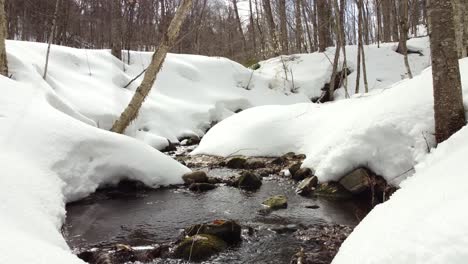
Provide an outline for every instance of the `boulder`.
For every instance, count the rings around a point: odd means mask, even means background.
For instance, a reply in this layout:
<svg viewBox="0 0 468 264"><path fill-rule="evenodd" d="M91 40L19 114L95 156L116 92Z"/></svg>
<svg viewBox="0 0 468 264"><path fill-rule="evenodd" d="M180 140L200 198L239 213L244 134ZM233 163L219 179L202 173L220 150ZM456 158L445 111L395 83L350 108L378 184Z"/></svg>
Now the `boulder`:
<svg viewBox="0 0 468 264"><path fill-rule="evenodd" d="M368 170L364 168L358 168L342 177L339 182L344 188L354 194L356 194L360 193L368 188L369 188L369 181L372 176L372 173Z"/></svg>
<svg viewBox="0 0 468 264"><path fill-rule="evenodd" d="M312 193L315 189L318 183L318 179L316 176L312 176L302 180L296 189L296 193L303 196L306 196Z"/></svg>
<svg viewBox="0 0 468 264"><path fill-rule="evenodd" d="M191 236L184 239L178 244L174 251L174 255L175 257L193 261L200 261L205 260L227 248L227 243L218 237L212 235L204 234L199 234L197 235Z"/></svg>
<svg viewBox="0 0 468 264"><path fill-rule="evenodd" d="M254 169L265 168L265 162L262 161L257 159L250 159L245 162L244 167L247 169Z"/></svg>
<svg viewBox="0 0 468 264"><path fill-rule="evenodd" d="M185 234L188 236L193 236L197 234L203 234L215 236L221 239L225 242L229 244L233 244L241 241L241 226L237 222L230 220L216 220L211 223L199 224L193 226L185 230Z"/></svg>
<svg viewBox="0 0 468 264"><path fill-rule="evenodd" d="M301 181L309 177L311 177L315 174L314 173L310 168L302 168L298 170L293 174L291 175L292 179L294 179L296 181Z"/></svg>
<svg viewBox="0 0 468 264"><path fill-rule="evenodd" d="M287 197L283 195L278 195L269 198L262 203L267 206L273 210L282 209L283 209L287 208Z"/></svg>
<svg viewBox="0 0 468 264"><path fill-rule="evenodd" d="M295 175L297 171L299 171L302 165L302 164L303 163L299 162L294 164L288 169L291 175Z"/></svg>
<svg viewBox="0 0 468 264"><path fill-rule="evenodd" d="M198 192L202 192L211 190L216 188L217 186L213 184L207 183L193 183L189 186L189 190L191 191Z"/></svg>
<svg viewBox="0 0 468 264"><path fill-rule="evenodd" d="M234 157L232 158L231 158L226 161L226 165L228 168L235 169L244 169L247 161L244 157Z"/></svg>
<svg viewBox="0 0 468 264"><path fill-rule="evenodd" d="M343 199L349 199L352 197L352 193L347 190L340 184L336 182L325 182L327 183L322 183L317 186L314 192L314 195L322 197L326 197L328 198L340 200Z"/></svg>
<svg viewBox="0 0 468 264"><path fill-rule="evenodd" d="M262 181L260 177L253 173L251 172L245 171L240 174L240 176L236 179L235 184L235 186L242 189L249 190L256 190L260 188L262 184Z"/></svg>
<svg viewBox="0 0 468 264"><path fill-rule="evenodd" d="M183 175L182 178L185 184L189 185L193 183L206 183L208 182L208 178L206 173L203 171L194 171L196 172L191 172Z"/></svg>
<svg viewBox="0 0 468 264"><path fill-rule="evenodd" d="M269 163L276 165L284 165L287 161L288 160L284 157L278 157L274 159Z"/></svg>

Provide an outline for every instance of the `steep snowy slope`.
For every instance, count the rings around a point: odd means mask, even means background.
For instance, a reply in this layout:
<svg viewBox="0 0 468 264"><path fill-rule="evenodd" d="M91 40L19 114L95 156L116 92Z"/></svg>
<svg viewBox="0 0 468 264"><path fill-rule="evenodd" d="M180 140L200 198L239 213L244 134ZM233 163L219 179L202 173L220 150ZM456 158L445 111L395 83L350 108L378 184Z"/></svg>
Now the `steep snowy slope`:
<svg viewBox="0 0 468 264"><path fill-rule="evenodd" d="M96 190L98 186L108 183L114 183L124 178L136 179L155 187L162 185L181 183L181 176L190 170L144 143L135 139L102 130L86 123L93 123L66 105L48 86L41 84L41 78L30 76L31 83L19 82L0 76L0 150L0 263L36 264L81 263L69 250L60 232L65 216L65 203L81 198Z"/></svg>
<svg viewBox="0 0 468 264"><path fill-rule="evenodd" d="M427 154L427 148L435 145L433 136L434 130L432 83L431 70L426 70L420 75L411 80L402 81L390 89L375 90L371 93L347 100L323 104L299 104L288 106L267 106L250 109L223 121L209 131L193 154L211 154L225 156L233 154L278 156L291 151L307 154L307 158L302 166L314 168L319 179L323 181L336 180L345 173L359 166L366 166L384 177L393 184L397 184L407 176L413 172L412 168ZM468 97L468 59L461 61L461 69L463 73L464 95Z"/></svg>

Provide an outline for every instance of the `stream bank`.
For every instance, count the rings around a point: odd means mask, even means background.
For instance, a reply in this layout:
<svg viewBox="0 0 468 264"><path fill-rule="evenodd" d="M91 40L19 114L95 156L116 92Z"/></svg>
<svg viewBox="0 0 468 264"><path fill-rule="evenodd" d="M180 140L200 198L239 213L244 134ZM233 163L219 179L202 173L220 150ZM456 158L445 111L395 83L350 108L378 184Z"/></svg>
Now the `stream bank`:
<svg viewBox="0 0 468 264"><path fill-rule="evenodd" d="M284 170L302 161L306 157L290 153L280 158L251 158L244 162L236 163L229 159L209 156L192 156L188 155L195 146L180 146L169 154L195 171L203 171L217 182L214 189L202 192L194 191L183 185L152 190L131 182L122 182L118 187L104 188L83 200L67 205L67 219L64 229L64 234L71 248L82 258L91 263L122 263L139 261L145 263L184 263L184 260L174 259L173 252L176 245L182 238L182 230L196 224L207 223L220 219L233 219L242 226L242 242L230 247L220 253L207 259L205 263L330 263L340 245L369 209L365 201L353 200L340 201L315 197L304 197L296 194L297 182L285 176ZM246 171L252 172L262 177L261 187L257 190L245 190L234 187L235 176ZM267 210L262 204L266 199L280 194L287 198L287 207L279 210Z"/></svg>

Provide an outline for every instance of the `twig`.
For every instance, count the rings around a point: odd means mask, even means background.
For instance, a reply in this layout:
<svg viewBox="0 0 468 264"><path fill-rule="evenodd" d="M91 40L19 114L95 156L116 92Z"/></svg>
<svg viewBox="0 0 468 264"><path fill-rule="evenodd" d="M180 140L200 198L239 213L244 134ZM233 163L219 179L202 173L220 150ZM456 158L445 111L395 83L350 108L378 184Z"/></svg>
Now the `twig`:
<svg viewBox="0 0 468 264"><path fill-rule="evenodd" d="M123 87L126 88L127 88L136 80L142 75L146 72L147 68L144 69L144 70L131 80Z"/></svg>
<svg viewBox="0 0 468 264"><path fill-rule="evenodd" d="M259 150L256 148L243 148L245 149L240 149L228 155L227 157L230 157L235 154L241 151L246 150Z"/></svg>

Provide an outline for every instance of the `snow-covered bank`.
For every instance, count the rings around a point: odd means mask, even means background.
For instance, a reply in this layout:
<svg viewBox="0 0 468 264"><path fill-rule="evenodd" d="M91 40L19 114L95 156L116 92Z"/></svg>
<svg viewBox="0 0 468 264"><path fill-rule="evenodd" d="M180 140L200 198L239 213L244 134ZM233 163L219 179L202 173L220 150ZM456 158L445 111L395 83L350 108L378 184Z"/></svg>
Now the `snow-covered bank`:
<svg viewBox="0 0 468 264"><path fill-rule="evenodd" d="M299 104L288 106L267 106L250 109L223 121L209 131L193 154L211 154L225 156L234 154L260 156L281 155L291 151L306 154L307 158L302 166L314 168L318 177L322 181L336 180L345 173L359 166L366 166L385 178L393 184L397 184L412 172L412 168L427 154L428 147L434 146L434 129L432 83L431 71L427 70L413 79L400 82L391 89L375 90L371 93L347 100L323 104ZM465 99L468 95L468 59L461 61Z"/></svg>
<svg viewBox="0 0 468 264"><path fill-rule="evenodd" d="M413 263L436 264L442 263L459 264L467 263L468 257L468 214L465 209L468 199L467 191L468 187L468 164L466 160L468 153L468 127L466 127L441 144L421 163L417 166L415 175L401 183L402 188L392 195L391 199L385 203L377 206L355 229L341 247L339 252L333 262L335 264L366 264L383 263L402 264Z"/></svg>
<svg viewBox="0 0 468 264"><path fill-rule="evenodd" d="M330 46L325 53L298 54L294 55L276 57L260 63L261 67L257 71L259 75L272 79L271 84L274 88L284 86L285 91L289 91L293 90L297 93L304 94L309 98L319 97L325 84L329 82L332 71L332 63L336 49ZM406 78L406 70L403 60L403 55L396 52L399 43L382 43L379 48L376 44L364 47L366 55L367 75L369 90L385 88ZM408 48L413 51L418 51L423 54L409 54L409 62L414 76L420 73L431 64L430 57L430 49L428 37L410 39L408 42ZM351 74L347 77L349 95L354 95L355 91L357 74L357 46L346 46L348 68L351 70ZM336 99L344 99L346 94L344 89L338 89L335 95ZM364 79L361 68L360 87L360 92L364 92ZM342 65L341 61L340 70Z"/></svg>
<svg viewBox="0 0 468 264"><path fill-rule="evenodd" d="M0 184L0 235L0 263L82 263L69 250L59 230L65 218L65 203L84 197L103 184L116 182L123 178L137 179L153 187L181 182L181 176L190 170L172 159L138 140L101 130L83 122L94 123L68 106L48 86L41 84L40 76L29 75L30 82L17 82L1 76L0 81L1 92L0 103L0 156L1 163ZM13 70L18 69L13 61Z"/></svg>
<svg viewBox="0 0 468 264"><path fill-rule="evenodd" d="M130 136L135 137L158 149L163 149L168 144L167 139L175 143L183 136L196 135L201 136L212 123L220 121L232 115L235 111L261 105L284 105L309 102L312 98L320 95L322 86L329 81L332 68L329 59L333 59L334 48L329 48L326 53L301 54L278 57L260 63L261 67L256 72L246 68L239 64L224 58L191 55L169 54L162 70L157 79L153 90L145 102L138 118L126 132ZM56 46L52 46L47 83L40 78L42 74L46 48L46 44L16 41L7 41L7 49L11 72L14 80L48 86L55 90L58 96L78 112L94 122L101 128L108 129L118 117L127 104L143 77L135 81L128 88L124 88L129 81L144 70L149 63L152 54L147 52L130 52L130 65L124 64L111 56L108 50L85 50ZM375 45L366 47L369 85L370 89L382 88L401 80L405 70L402 55L395 52L397 43L388 43L379 48ZM429 65L428 38L409 40L410 46L423 51L424 57L414 53L409 56L415 75ZM355 69L356 46L347 46L350 69ZM348 78L349 94L354 94L356 70ZM344 98L344 90L337 90L337 98ZM124 61L128 63L127 52L124 52Z"/></svg>

